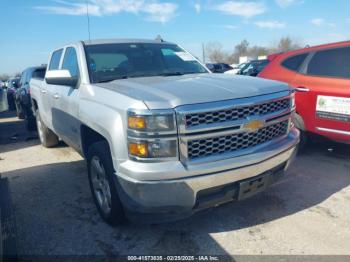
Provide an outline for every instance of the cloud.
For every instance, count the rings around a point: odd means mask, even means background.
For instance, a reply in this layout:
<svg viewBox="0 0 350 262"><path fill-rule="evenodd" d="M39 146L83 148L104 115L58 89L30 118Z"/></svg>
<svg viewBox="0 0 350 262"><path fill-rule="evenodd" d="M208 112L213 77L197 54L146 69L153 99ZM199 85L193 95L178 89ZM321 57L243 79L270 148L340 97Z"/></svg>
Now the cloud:
<svg viewBox="0 0 350 262"><path fill-rule="evenodd" d="M276 21L257 21L259 22L255 22L255 25L261 28L276 29L278 29L285 28L286 24L282 22Z"/></svg>
<svg viewBox="0 0 350 262"><path fill-rule="evenodd" d="M314 19L313 19L310 21L313 25L321 27L322 26L336 27L336 24L327 22L325 19L321 18L316 18Z"/></svg>
<svg viewBox="0 0 350 262"><path fill-rule="evenodd" d="M234 30L240 28L236 25L232 25L229 24L225 25L214 25L211 27L222 28L230 30Z"/></svg>
<svg viewBox="0 0 350 262"><path fill-rule="evenodd" d="M266 11L266 7L261 3L253 2L233 1L227 1L214 7L214 9L219 11L225 14L231 15L240 16L247 18L262 14Z"/></svg>
<svg viewBox="0 0 350 262"><path fill-rule="evenodd" d="M169 21L173 18L175 17L175 13L177 9L177 5L172 3L150 3L152 4L145 5L143 9L143 12L147 13L148 15L147 19L151 21L165 23Z"/></svg>
<svg viewBox="0 0 350 262"><path fill-rule="evenodd" d="M299 4L305 2L302 0L275 0L275 1L281 8L285 8L295 4Z"/></svg>
<svg viewBox="0 0 350 262"><path fill-rule="evenodd" d="M199 3L195 3L194 6L196 13L200 13L201 11L201 4Z"/></svg>
<svg viewBox="0 0 350 262"><path fill-rule="evenodd" d="M178 6L177 4L165 2L160 3L154 0L88 0L88 4L89 14L93 16L100 16L117 14L124 12L124 13L141 14L145 15L147 20L156 22L165 23L175 17ZM37 6L34 8L47 13L61 15L71 15L75 16L86 15L87 5L85 2L77 2L73 3L60 0L55 0L56 5L46 6Z"/></svg>

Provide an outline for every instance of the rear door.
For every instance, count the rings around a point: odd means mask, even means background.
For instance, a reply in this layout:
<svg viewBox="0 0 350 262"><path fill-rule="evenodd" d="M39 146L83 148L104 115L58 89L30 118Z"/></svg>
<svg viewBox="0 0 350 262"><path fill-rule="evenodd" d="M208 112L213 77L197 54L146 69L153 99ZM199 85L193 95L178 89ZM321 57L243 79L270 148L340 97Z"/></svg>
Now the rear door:
<svg viewBox="0 0 350 262"><path fill-rule="evenodd" d="M79 139L80 135L80 122L78 119L79 91L77 87L59 85L56 89L54 94L55 104L53 111L53 124L55 132L67 143L71 146L78 150L80 149ZM73 47L66 47L64 53L62 63L60 68L64 69L69 71L71 75L79 78L79 68L76 49Z"/></svg>
<svg viewBox="0 0 350 262"><path fill-rule="evenodd" d="M301 74L297 74L293 82L293 86L299 89L296 95L297 109L302 116L304 120L307 130L316 133L327 136L334 139L343 141L350 139L350 47L339 47L317 51L309 56L305 64L301 70Z"/></svg>

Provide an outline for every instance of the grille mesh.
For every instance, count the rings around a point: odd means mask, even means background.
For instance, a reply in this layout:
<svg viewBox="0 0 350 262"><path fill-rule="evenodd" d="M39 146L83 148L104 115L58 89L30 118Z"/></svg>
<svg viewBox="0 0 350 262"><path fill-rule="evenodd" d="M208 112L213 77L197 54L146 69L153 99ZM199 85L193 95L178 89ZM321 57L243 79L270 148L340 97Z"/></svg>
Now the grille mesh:
<svg viewBox="0 0 350 262"><path fill-rule="evenodd" d="M271 113L286 109L290 107L290 98L268 103L250 106L229 109L211 112L198 113L190 114L186 115L186 127L192 127L204 124L209 124L226 122L231 121L241 120L251 116L262 116Z"/></svg>
<svg viewBox="0 0 350 262"><path fill-rule="evenodd" d="M288 121L282 122L265 127L255 132L249 133L241 133L224 136L196 140L192 140L188 142L188 158L192 160L204 157L216 155L230 152L234 152L238 150L247 149L269 141L273 139L281 136L286 134L288 129Z"/></svg>

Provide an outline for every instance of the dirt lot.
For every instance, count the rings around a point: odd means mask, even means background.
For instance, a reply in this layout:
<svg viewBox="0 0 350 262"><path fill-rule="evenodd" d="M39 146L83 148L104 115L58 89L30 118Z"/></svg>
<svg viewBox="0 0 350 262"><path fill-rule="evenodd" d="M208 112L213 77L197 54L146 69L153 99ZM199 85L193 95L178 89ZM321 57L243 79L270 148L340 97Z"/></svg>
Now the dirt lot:
<svg viewBox="0 0 350 262"><path fill-rule="evenodd" d="M350 256L350 146L320 144L310 147L306 153L298 157L284 180L263 193L245 201L232 203L200 213L186 220L174 223L158 225L141 225L129 224L116 228L112 228L102 222L97 213L89 191L85 163L81 157L70 148L62 144L54 149L46 149L40 146L35 133L25 133L24 124L11 115L2 113L0 117L0 174L9 179L17 221L18 247L20 255L47 254L103 254L107 255L120 254L217 254L346 254Z"/></svg>

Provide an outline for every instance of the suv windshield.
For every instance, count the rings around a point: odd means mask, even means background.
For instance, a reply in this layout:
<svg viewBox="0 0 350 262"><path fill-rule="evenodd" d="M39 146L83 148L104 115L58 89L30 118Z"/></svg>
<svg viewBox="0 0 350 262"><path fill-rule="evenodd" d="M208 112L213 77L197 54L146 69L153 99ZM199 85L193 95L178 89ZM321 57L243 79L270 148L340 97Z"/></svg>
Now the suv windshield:
<svg viewBox="0 0 350 262"><path fill-rule="evenodd" d="M142 43L124 43L122 44L110 44L88 45L85 48L90 79L92 83L105 82L133 77L164 76L203 73L209 73L194 57L176 45L172 44Z"/></svg>

